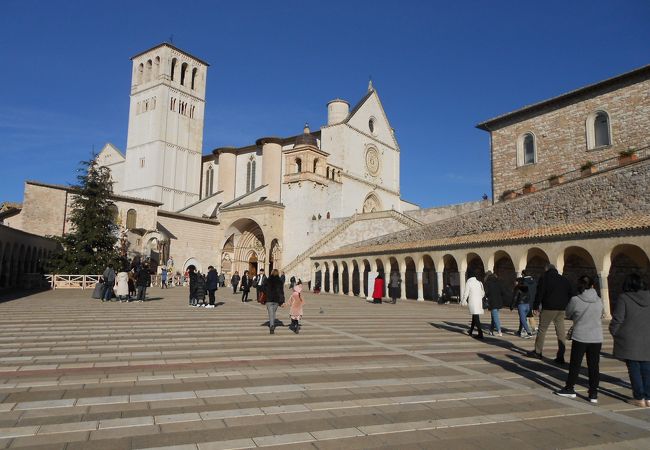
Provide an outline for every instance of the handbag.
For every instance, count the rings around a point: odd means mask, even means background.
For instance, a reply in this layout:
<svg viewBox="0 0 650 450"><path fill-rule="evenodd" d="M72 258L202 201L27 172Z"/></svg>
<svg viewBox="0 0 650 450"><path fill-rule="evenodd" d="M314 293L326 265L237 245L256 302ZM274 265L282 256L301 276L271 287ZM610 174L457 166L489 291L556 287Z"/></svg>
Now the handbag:
<svg viewBox="0 0 650 450"><path fill-rule="evenodd" d="M260 293L259 300L258 300L260 304L264 305L266 303L267 299L266 293L263 291L261 292Z"/></svg>

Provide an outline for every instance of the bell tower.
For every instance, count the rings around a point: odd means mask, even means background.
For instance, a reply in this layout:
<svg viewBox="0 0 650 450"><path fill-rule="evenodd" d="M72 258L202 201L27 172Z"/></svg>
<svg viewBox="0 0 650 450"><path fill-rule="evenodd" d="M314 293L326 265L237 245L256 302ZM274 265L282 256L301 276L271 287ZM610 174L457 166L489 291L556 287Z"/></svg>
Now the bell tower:
<svg viewBox="0 0 650 450"><path fill-rule="evenodd" d="M171 44L164 43L132 57L132 76L124 185L122 192L126 195L163 202L162 210L175 211L199 200L206 82L208 64Z"/></svg>

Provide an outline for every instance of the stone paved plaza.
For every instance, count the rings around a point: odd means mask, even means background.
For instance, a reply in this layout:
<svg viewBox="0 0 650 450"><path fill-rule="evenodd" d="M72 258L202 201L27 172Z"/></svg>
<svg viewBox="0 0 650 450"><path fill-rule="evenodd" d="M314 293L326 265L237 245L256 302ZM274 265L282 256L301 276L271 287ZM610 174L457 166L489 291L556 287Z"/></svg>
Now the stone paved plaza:
<svg viewBox="0 0 650 450"><path fill-rule="evenodd" d="M624 402L629 394L625 365L611 358L611 339L607 338L601 363L602 380L599 406L586 402L584 383L577 389L583 397L573 401L552 395L551 390L562 385L566 371L547 361L528 360L523 355L534 343L511 335L517 324L515 314L504 309L506 336L480 342L465 335L468 316L464 307L413 302L373 305L357 298L307 294L306 318L300 336L280 327L272 337L268 333L265 310L256 303L241 304L227 289L219 291L221 303L216 309L188 308L185 288L152 289L149 303L105 303L89 299L89 291L57 290L0 303L0 448L26 447L56 449L225 449L267 447L287 449L412 448L478 449L621 448L650 448L650 409L638 409ZM555 346L551 335L544 353L552 356ZM286 309L279 316L287 323Z"/></svg>

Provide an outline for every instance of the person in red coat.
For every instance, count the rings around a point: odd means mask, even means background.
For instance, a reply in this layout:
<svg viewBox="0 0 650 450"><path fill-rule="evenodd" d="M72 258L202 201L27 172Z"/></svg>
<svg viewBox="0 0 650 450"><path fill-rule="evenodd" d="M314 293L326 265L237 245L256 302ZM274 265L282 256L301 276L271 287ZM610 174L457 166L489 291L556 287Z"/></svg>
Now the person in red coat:
<svg viewBox="0 0 650 450"><path fill-rule="evenodd" d="M373 303L382 303L382 299L385 292L385 282L381 273L376 276L374 283L373 296Z"/></svg>

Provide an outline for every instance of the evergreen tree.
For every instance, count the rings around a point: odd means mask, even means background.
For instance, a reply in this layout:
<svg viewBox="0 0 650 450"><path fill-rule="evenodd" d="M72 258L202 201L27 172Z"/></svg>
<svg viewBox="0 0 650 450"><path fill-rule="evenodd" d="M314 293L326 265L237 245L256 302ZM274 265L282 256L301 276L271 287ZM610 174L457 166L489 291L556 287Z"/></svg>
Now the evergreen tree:
<svg viewBox="0 0 650 450"><path fill-rule="evenodd" d="M81 162L77 178L78 184L73 187L73 197L69 219L71 224L70 231L63 236L55 238L61 243L61 250L50 260L49 267L50 273L67 274L101 274L109 262L116 264L120 261L116 245L118 240L118 227L114 222L115 218L111 209L112 182L109 169L98 165L94 154L90 160Z"/></svg>

